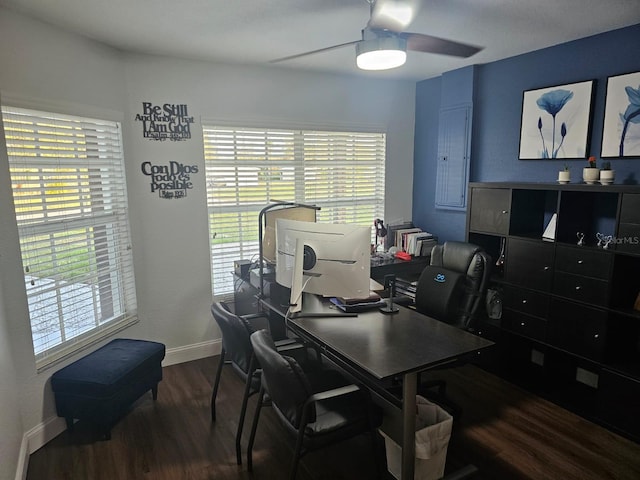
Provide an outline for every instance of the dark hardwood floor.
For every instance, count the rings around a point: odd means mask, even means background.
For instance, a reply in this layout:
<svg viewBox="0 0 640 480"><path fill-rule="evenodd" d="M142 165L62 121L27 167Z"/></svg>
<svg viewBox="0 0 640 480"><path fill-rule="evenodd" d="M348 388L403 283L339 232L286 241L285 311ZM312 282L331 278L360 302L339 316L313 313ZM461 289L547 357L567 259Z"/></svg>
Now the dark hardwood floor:
<svg viewBox="0 0 640 480"><path fill-rule="evenodd" d="M30 457L27 480L89 479L94 480L152 479L157 480L190 479L286 479L294 441L286 434L271 408L263 410L254 449L254 473L250 474L244 465L236 466L234 437L243 388L243 384L230 368L224 368L217 404L217 423L211 424L209 405L212 382L219 357L212 357L165 368L156 403L148 392L113 429L111 441L101 441L94 436L88 426L78 423L73 433L64 432ZM438 377L447 379L449 392L465 410L459 423L455 424L447 459L447 472L472 462L480 471L474 478L483 480L508 479L640 479L640 445L618 436L538 397L533 396L474 366L466 366L452 371L438 371ZM361 437L324 450L309 453L300 463L298 480L345 479L375 479L375 470L369 438ZM243 438L243 459L246 459L246 447L256 399L252 396Z"/></svg>

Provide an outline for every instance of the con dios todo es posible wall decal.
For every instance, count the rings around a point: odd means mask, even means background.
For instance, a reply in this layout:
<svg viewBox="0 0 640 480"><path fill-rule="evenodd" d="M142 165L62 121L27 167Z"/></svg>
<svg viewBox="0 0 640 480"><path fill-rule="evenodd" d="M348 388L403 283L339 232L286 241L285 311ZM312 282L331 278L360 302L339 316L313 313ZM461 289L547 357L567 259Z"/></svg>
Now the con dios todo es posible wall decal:
<svg viewBox="0 0 640 480"><path fill-rule="evenodd" d="M168 165L161 165L153 164L148 161L141 163L141 170L143 174L149 177L151 181L150 185L151 193L158 192L159 197L165 199L178 199L187 197L187 191L193 188L192 175L197 174L199 170L197 165L187 165L174 161L170 161Z"/></svg>
<svg viewBox="0 0 640 480"><path fill-rule="evenodd" d="M143 127L143 137L150 140L161 141L169 140L174 141L183 141L191 139L190 125L194 123L194 117L188 115L188 108L186 104L179 104L165 103L161 105L155 105L151 102L142 102L142 112L135 115L135 121L141 122Z"/></svg>

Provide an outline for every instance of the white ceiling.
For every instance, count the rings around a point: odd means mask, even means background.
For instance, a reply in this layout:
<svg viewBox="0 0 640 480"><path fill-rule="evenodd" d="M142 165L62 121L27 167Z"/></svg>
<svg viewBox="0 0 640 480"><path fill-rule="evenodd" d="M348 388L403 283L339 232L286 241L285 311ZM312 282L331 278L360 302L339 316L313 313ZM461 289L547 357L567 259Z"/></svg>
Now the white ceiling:
<svg viewBox="0 0 640 480"><path fill-rule="evenodd" d="M381 78L421 80L472 64L482 64L622 27L640 23L640 0L418 0L419 11L407 31L427 34L484 47L480 53L466 59L409 51L406 65L392 71L372 73L359 71L355 66L355 45L271 65L270 60L361 39L360 32L369 19L369 6L365 0L0 0L0 4L25 14L122 50L203 60L353 74ZM627 45L631 53L637 55L637 46Z"/></svg>

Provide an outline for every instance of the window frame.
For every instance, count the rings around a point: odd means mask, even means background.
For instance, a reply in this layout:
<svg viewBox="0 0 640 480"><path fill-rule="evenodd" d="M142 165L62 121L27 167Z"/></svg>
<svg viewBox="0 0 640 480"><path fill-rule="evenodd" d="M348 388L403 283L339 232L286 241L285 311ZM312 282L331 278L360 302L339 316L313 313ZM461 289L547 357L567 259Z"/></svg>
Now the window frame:
<svg viewBox="0 0 640 480"><path fill-rule="evenodd" d="M239 279L232 277L234 260L249 260L256 265L258 261L258 212L272 201L281 200L320 206L317 216L318 221L341 223L346 222L373 226L374 218L384 218L385 198L385 173L387 154L387 142L388 132L382 127L308 125L292 127L278 122L259 123L251 122L231 122L203 119L202 123L207 190L207 203L209 232L212 291L214 300L231 300ZM209 149L210 144L208 140L211 131L216 129L234 131L289 132L301 134L352 135L355 139L358 135L370 138L379 136L375 157L376 169L374 192L370 196L370 200L374 205L364 221L351 221L354 217L346 212L343 216L331 214L332 208L344 206L348 200L341 201L334 198L327 198L323 201L305 196L304 153L301 149L302 142L294 142L292 149L296 157L292 162L285 161L286 165L293 168L296 186L294 198L282 198L275 189L268 197L267 188L264 196L252 202L229 204L217 207L212 204L212 188L215 181L210 175L213 163ZM237 213L251 216L251 220L244 223L254 231L255 238L250 240L242 239L238 240L239 248L230 252L225 265L217 265L216 261L221 255L215 251L214 239L217 228L213 223L212 214L217 208L217 212ZM261 164L272 168L277 165L262 160L250 162L246 165L255 167ZM231 287L221 291L217 286L221 277ZM375 229L372 228L372 244L375 238ZM352 208L358 203L353 203Z"/></svg>
<svg viewBox="0 0 640 480"><path fill-rule="evenodd" d="M37 371L41 371L69 356L137 322L137 305L129 223L126 178L121 118L115 119L112 112L100 112L95 109L78 114L63 106L37 105L30 102L8 102L1 104L12 189L29 312L30 325ZM62 261L52 263L48 273L52 278L34 279L35 274L29 267L30 249L46 240L53 243L47 254L42 250L35 256L41 259L47 256L54 262L55 256L66 247L74 260L81 257L82 241L86 243L87 273L74 276L75 271L61 266ZM41 349L36 332L43 322L35 313L36 296L43 298L45 290L50 297L49 304L55 306L57 323L61 325L60 339ZM24 113L32 124L26 123L25 129L34 128L38 120L49 119L48 132L29 132L33 138L21 140L13 117ZM40 194L31 192L16 196L16 180L21 170L26 189L41 180ZM65 308L73 310L77 318L91 318L85 325L74 332L72 323L79 325L83 322L65 315ZM45 208L47 203L58 208L58 218ZM42 210L40 219L29 219L29 211L37 213ZM64 147L56 143L57 134L68 142ZM46 185L58 185L50 196ZM70 131L69 140L65 138L63 124ZM50 153L42 154L46 145ZM56 147L60 147L61 153L55 153Z"/></svg>

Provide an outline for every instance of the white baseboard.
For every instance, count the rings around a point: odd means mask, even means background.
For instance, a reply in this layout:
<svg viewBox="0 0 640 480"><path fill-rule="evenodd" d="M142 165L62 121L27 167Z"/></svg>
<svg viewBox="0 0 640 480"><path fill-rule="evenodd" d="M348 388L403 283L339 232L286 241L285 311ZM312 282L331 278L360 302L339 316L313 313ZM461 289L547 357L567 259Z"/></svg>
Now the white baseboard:
<svg viewBox="0 0 640 480"><path fill-rule="evenodd" d="M27 432L25 434L28 440L28 451L30 455L57 436L66 429L66 423L64 418L53 416L45 420L41 423Z"/></svg>
<svg viewBox="0 0 640 480"><path fill-rule="evenodd" d="M64 419L60 417L54 416L47 419L24 434L21 446L19 462L16 471L15 480L25 480L27 475L28 461L29 456L61 433L66 429L66 423ZM221 354L222 343L219 339L185 346L167 349L165 357L162 363L163 367L195 360Z"/></svg>
<svg viewBox="0 0 640 480"><path fill-rule="evenodd" d="M219 355L221 351L222 345L221 339L210 341L189 345L167 349L165 357L162 363L163 367L195 360L212 356Z"/></svg>
<svg viewBox="0 0 640 480"><path fill-rule="evenodd" d="M28 448L29 442L27 434L24 434L23 436L19 453L18 462L16 470L15 480L26 480L28 467L28 462L30 453Z"/></svg>

